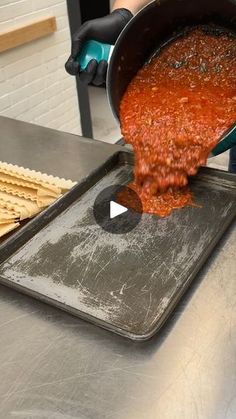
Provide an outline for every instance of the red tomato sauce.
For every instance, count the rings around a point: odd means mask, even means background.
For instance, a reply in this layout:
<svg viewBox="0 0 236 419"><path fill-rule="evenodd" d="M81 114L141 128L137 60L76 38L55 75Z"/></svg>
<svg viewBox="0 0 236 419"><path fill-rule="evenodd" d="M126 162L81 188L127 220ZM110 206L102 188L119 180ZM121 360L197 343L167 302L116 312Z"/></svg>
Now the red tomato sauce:
<svg viewBox="0 0 236 419"><path fill-rule="evenodd" d="M214 34L208 33L200 28L196 28L161 48L161 52L142 68L130 83L123 97L120 108L121 129L126 142L132 144L135 156L134 182L129 186L138 193L142 201L144 212L154 213L160 216L167 216L174 208L180 208L193 204L193 198L187 187L188 177L196 174L200 166L204 165L210 152L217 143L221 136L236 120L236 38L223 33ZM127 203L124 195L122 199L123 205Z"/></svg>

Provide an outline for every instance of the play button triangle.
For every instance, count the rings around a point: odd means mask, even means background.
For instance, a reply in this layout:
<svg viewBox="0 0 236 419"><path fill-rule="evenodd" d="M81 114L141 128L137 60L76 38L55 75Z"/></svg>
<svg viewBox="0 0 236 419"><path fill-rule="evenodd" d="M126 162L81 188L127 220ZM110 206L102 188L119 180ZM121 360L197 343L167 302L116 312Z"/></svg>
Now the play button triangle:
<svg viewBox="0 0 236 419"><path fill-rule="evenodd" d="M129 210L125 207L113 201L110 201L110 219L112 219L128 211Z"/></svg>

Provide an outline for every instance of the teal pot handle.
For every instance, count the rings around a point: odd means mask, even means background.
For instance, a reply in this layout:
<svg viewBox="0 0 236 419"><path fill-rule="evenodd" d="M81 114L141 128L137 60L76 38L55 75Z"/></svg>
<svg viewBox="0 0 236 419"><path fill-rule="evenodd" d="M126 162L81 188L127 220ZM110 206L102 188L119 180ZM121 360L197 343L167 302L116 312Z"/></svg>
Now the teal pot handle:
<svg viewBox="0 0 236 419"><path fill-rule="evenodd" d="M212 151L209 157L213 157L218 155L230 149L234 146L236 146L236 125L235 123L226 134L225 133L223 137L220 141Z"/></svg>
<svg viewBox="0 0 236 419"><path fill-rule="evenodd" d="M93 59L95 59L98 63L103 60L109 62L110 57L113 49L113 46L111 45L92 40L90 40L86 42L82 48L81 52L77 58L78 63L79 61L81 71L85 70L89 62Z"/></svg>

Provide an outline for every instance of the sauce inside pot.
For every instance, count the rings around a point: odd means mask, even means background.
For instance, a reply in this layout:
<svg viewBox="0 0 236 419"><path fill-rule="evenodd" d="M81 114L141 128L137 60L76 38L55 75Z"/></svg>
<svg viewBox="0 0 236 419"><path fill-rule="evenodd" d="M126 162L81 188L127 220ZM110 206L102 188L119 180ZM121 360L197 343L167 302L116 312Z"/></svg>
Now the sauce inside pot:
<svg viewBox="0 0 236 419"><path fill-rule="evenodd" d="M160 216L167 216L174 208L180 208L193 203L193 198L187 186L188 182L188 177L196 174L200 166L205 164L210 151L214 148L222 134L236 121L236 40L235 36L221 32L214 33L203 28L195 28L171 42L161 49L160 53L141 69L131 82L122 99L120 110L121 129L126 142L132 144L135 156L134 182L129 186L138 193L142 201L144 212L154 213ZM119 199L124 205L131 206L126 196L121 194Z"/></svg>

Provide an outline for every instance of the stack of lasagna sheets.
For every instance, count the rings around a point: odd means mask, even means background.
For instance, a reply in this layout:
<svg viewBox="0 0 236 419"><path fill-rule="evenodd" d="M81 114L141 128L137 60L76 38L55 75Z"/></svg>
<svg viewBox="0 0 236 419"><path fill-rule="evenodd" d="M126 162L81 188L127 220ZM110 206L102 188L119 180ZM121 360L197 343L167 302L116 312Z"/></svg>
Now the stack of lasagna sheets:
<svg viewBox="0 0 236 419"><path fill-rule="evenodd" d="M61 179L53 176L40 173L33 170L27 169L3 162L0 162L0 237L8 233L19 226L21 221L34 216L51 204L67 191L73 187L76 184L70 180Z"/></svg>

